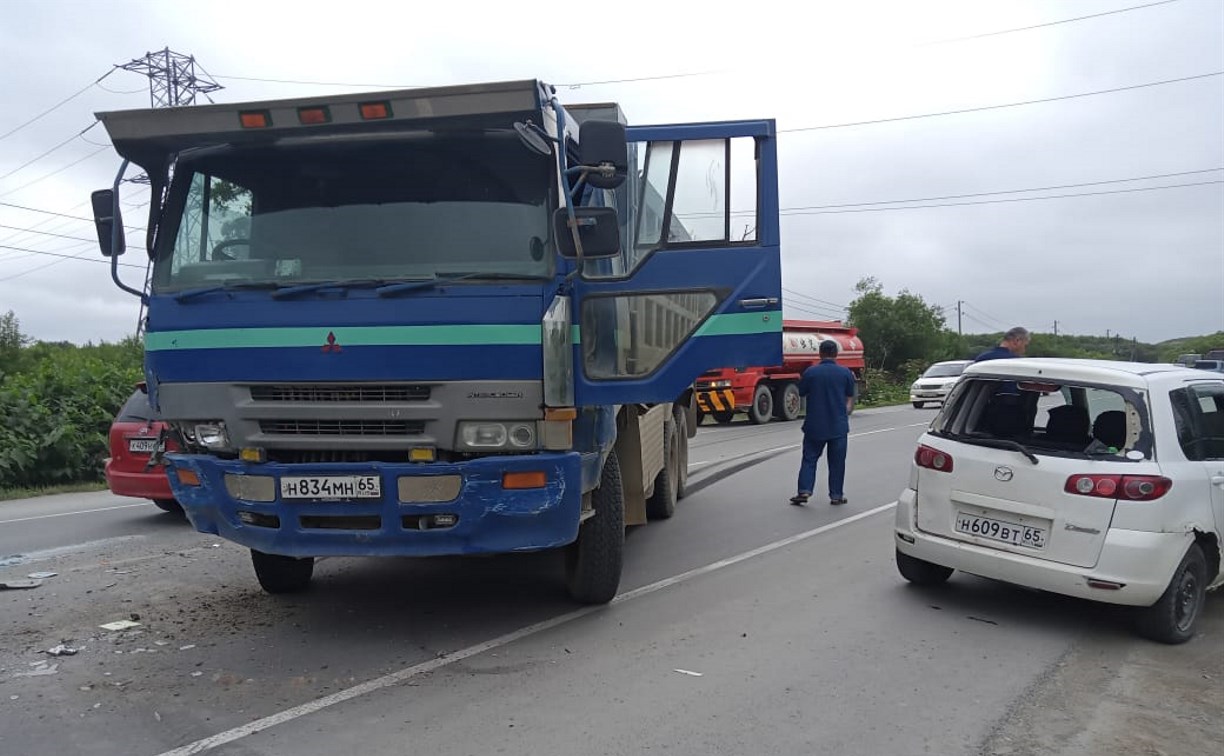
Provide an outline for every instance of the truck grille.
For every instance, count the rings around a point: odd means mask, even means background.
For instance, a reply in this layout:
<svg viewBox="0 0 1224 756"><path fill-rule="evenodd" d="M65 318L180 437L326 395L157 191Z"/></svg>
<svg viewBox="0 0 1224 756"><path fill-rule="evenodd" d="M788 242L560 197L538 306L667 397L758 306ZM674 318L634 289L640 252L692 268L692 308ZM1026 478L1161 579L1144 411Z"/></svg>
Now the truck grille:
<svg viewBox="0 0 1224 756"><path fill-rule="evenodd" d="M430 387L422 385L382 384L316 385L309 384L287 385L263 385L250 386L251 397L254 401L265 402L338 403L382 403L427 401L430 397Z"/></svg>
<svg viewBox="0 0 1224 756"><path fill-rule="evenodd" d="M260 420L260 429L264 434L287 435L333 436L379 436L383 437L417 435L423 433L425 425L423 421L348 420L347 420Z"/></svg>

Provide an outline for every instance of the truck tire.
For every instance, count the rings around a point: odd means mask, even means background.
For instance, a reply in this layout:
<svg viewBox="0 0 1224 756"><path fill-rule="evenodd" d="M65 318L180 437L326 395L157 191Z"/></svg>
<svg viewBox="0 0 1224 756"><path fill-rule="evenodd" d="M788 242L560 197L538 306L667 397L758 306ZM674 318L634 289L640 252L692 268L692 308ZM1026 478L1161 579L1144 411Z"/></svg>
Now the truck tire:
<svg viewBox="0 0 1224 756"><path fill-rule="evenodd" d="M307 589L313 574L314 558L297 558L265 553L252 549L251 553L252 561L259 583L266 592L274 594L299 592Z"/></svg>
<svg viewBox="0 0 1224 756"><path fill-rule="evenodd" d="M734 416L734 411L719 411L711 413L718 425L726 425L731 423Z"/></svg>
<svg viewBox="0 0 1224 756"><path fill-rule="evenodd" d="M773 392L774 408L774 417L779 420L788 422L796 420L799 416L802 406L802 400L796 383L791 382L775 388Z"/></svg>
<svg viewBox="0 0 1224 756"><path fill-rule="evenodd" d="M688 471L689 449L689 439L687 431L687 420L684 407L676 406L674 410L675 426L678 432L676 436L679 450L677 472L677 499L683 498L686 494Z"/></svg>
<svg viewBox="0 0 1224 756"><path fill-rule="evenodd" d="M669 419L664 421L664 465L655 478L652 496L646 501L646 514L649 521L668 519L674 515L678 493L679 443L675 423Z"/></svg>
<svg viewBox="0 0 1224 756"><path fill-rule="evenodd" d="M755 389L750 407L748 409L749 418L752 423L758 425L768 423L772 418L774 410L773 394L766 385L760 384Z"/></svg>
<svg viewBox="0 0 1224 756"><path fill-rule="evenodd" d="M624 538L624 494L619 462L614 449L609 454L601 472L600 485L592 492L594 515L581 524L577 540L566 549L566 580L569 593L574 600L586 604L606 604L616 595L622 571Z"/></svg>

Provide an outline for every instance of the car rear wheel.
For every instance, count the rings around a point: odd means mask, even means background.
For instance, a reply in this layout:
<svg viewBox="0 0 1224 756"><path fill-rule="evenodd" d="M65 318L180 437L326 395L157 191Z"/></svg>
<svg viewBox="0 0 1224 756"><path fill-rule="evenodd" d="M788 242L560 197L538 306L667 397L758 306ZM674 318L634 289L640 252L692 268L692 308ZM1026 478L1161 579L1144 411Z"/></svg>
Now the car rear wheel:
<svg viewBox="0 0 1224 756"><path fill-rule="evenodd" d="M184 513L181 504L172 498L170 499L152 499L153 503L160 509L166 512L179 514Z"/></svg>
<svg viewBox="0 0 1224 756"><path fill-rule="evenodd" d="M896 564L901 575L908 581L917 585L933 585L940 584L948 580L954 570L950 568L928 562L905 554L897 549L896 554Z"/></svg>
<svg viewBox="0 0 1224 756"><path fill-rule="evenodd" d="M1199 544L1193 544L1179 565L1169 585L1158 601L1150 607L1140 610L1137 620L1137 630L1143 636L1156 641L1171 644L1184 643L1195 635L1197 621L1204 603L1207 580L1207 563Z"/></svg>

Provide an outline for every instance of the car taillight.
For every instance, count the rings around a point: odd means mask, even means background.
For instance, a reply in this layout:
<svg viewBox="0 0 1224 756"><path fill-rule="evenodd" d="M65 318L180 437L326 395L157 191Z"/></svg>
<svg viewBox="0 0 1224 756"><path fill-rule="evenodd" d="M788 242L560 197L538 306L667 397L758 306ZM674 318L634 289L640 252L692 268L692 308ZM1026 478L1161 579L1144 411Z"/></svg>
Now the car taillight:
<svg viewBox="0 0 1224 756"><path fill-rule="evenodd" d="M925 445L919 445L915 453L914 461L920 467L943 472L951 472L953 468L953 460L951 456L946 453Z"/></svg>
<svg viewBox="0 0 1224 756"><path fill-rule="evenodd" d="M1114 498L1132 501L1150 501L1160 498L1171 489L1173 483L1171 479L1161 476L1080 474L1071 476L1067 479L1064 489L1066 493L1103 498Z"/></svg>

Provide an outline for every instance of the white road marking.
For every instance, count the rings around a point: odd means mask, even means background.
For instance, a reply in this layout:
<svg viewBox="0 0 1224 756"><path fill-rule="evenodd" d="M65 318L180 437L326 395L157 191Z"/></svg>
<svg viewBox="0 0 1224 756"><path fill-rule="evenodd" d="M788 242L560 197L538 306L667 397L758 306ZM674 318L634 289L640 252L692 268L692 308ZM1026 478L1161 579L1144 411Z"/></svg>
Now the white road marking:
<svg viewBox="0 0 1224 756"><path fill-rule="evenodd" d="M405 681L565 624L605 608L600 606L588 606L520 629L429 661L423 662L326 696L160 754L158 756L191 756L266 730L346 701L396 685ZM896 506L895 501L774 542L757 548L618 595L611 604L624 603L785 547L889 510Z"/></svg>
<svg viewBox="0 0 1224 756"><path fill-rule="evenodd" d="M94 513L133 507L152 507L153 505L149 502L132 504L118 505L93 509L34 516L4 520L0 520L0 524L4 524L37 520L74 515Z"/></svg>
<svg viewBox="0 0 1224 756"><path fill-rule="evenodd" d="M793 450L802 448L802 442L799 442L753 452L739 457L727 457L716 460L694 463L689 465L688 470L691 472L698 468L707 466L731 460L740 461L754 458L776 452ZM930 425L924 422L860 432L850 434L847 438L852 438L904 429Z"/></svg>

